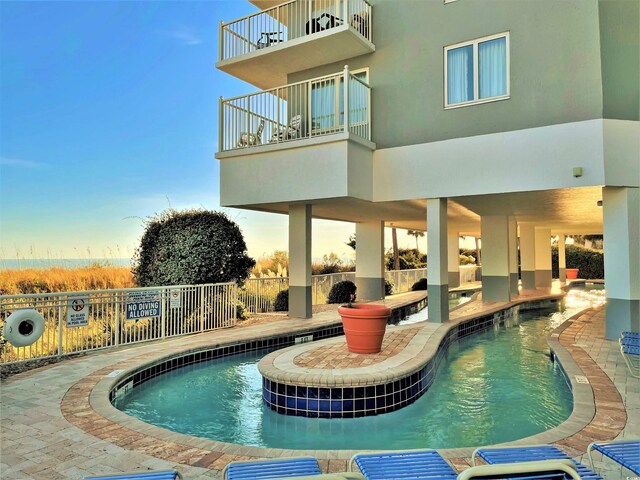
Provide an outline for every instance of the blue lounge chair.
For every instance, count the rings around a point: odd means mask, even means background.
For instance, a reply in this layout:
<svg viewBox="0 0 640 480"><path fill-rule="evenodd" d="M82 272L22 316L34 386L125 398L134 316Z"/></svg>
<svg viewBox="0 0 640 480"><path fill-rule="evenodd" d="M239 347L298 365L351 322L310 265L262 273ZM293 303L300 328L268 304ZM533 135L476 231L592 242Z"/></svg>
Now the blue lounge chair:
<svg viewBox="0 0 640 480"><path fill-rule="evenodd" d="M228 480L255 479L263 479L320 475L321 473L317 460L312 457L300 457L296 458L288 458L230 462L223 470L223 479Z"/></svg>
<svg viewBox="0 0 640 480"><path fill-rule="evenodd" d="M593 443L589 445L587 452L591 466L594 466L591 454L593 449L608 457L636 474L640 475L640 441L616 441L618 442L598 443Z"/></svg>
<svg viewBox="0 0 640 480"><path fill-rule="evenodd" d="M556 447L549 445L538 446L495 448L483 448L475 450L472 456L472 462L475 466L475 458L477 454L489 464L496 464L537 461L542 460L550 460L565 459L572 460L568 455ZM603 478L582 464L574 461L576 466L576 470L582 479L589 480L604 480Z"/></svg>
<svg viewBox="0 0 640 480"><path fill-rule="evenodd" d="M449 464L434 450L413 450L409 451L371 453L360 453L353 456L349 463L348 470L352 471L354 462L367 480L404 479L455 480L458 475Z"/></svg>
<svg viewBox="0 0 640 480"><path fill-rule="evenodd" d="M619 341L621 353L632 375L637 378L640 378L640 333L636 332L623 332Z"/></svg>
<svg viewBox="0 0 640 480"><path fill-rule="evenodd" d="M81 480L102 480L100 479L109 480L177 480L182 479L182 475L178 472L174 470L170 470L166 471L146 471L138 473L124 473L109 475L105 475L85 477Z"/></svg>

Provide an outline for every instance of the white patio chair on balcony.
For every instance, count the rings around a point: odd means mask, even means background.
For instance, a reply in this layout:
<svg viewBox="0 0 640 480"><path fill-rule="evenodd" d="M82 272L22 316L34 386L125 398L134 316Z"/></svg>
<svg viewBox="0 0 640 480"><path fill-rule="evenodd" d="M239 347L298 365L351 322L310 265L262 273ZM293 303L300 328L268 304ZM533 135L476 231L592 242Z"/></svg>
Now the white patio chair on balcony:
<svg viewBox="0 0 640 480"><path fill-rule="evenodd" d="M300 131L302 115L296 115L292 117L289 123L285 128L281 126L277 129L272 129L272 136L269 143L275 143L293 139L300 138L301 136Z"/></svg>
<svg viewBox="0 0 640 480"><path fill-rule="evenodd" d="M262 142L261 137L264 127L264 120L262 119L259 124L257 130L255 134L250 132L241 132L240 137L237 144L237 147L242 147L253 146L257 145Z"/></svg>

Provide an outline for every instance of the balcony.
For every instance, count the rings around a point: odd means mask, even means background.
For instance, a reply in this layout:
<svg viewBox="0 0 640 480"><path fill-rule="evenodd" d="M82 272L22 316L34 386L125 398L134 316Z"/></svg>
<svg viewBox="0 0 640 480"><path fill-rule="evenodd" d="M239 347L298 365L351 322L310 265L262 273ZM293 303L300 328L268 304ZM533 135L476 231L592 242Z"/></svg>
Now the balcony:
<svg viewBox="0 0 640 480"><path fill-rule="evenodd" d="M363 144L371 146L371 90L366 81L365 72L350 72L346 66L342 72L234 98L220 99L219 118L219 149L218 158L228 157L225 152L240 154L274 150L283 145L295 146L295 142L313 144L308 140L330 141L341 134L345 138L359 139Z"/></svg>
<svg viewBox="0 0 640 480"><path fill-rule="evenodd" d="M217 68L260 88L265 89L286 83L288 74L344 60L373 52L371 5L365 0L293 0L228 23L221 22L219 33L219 60Z"/></svg>

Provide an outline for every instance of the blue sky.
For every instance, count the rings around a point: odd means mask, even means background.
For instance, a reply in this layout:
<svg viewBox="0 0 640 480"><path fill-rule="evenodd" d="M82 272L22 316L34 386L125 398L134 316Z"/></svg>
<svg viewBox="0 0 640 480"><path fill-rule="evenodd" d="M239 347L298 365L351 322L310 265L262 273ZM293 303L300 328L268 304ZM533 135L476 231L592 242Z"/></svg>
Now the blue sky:
<svg viewBox="0 0 640 480"><path fill-rule="evenodd" d="M236 0L200 2L175 2L155 1L133 2L0 2L0 258L130 257L143 231L141 219L167 208L202 207L219 210L219 165L214 158L217 142L217 99L248 93L256 88L216 70L218 21L235 19L256 11L248 1ZM257 256L287 247L287 217L228 209L243 230L251 255ZM351 253L344 243L355 226L336 222L314 221L314 258L332 250L344 256ZM402 231L401 243L414 244Z"/></svg>

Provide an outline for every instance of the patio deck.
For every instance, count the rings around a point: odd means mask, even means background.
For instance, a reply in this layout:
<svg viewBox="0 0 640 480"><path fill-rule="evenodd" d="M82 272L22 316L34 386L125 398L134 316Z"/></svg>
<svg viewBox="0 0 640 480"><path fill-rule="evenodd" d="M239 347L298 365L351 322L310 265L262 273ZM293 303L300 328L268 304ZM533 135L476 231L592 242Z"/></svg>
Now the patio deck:
<svg viewBox="0 0 640 480"><path fill-rule="evenodd" d="M239 328L235 328L80 357L13 376L1 383L1 403L0 472L3 478L21 478L76 479L86 475L152 469L176 468L187 478L221 478L220 471L228 461L264 456L285 456L298 455L304 452L239 446L173 433L126 416L112 408L105 397L112 380L104 377L116 369L128 369L154 358L207 345L218 345L339 323L335 310L317 313L312 320L286 319ZM590 441L617 438L638 438L640 434L640 380L629 376L615 342L604 339L604 308L586 311L558 329L557 346L562 363L568 373L581 372L591 383L575 390L575 402L581 416L558 427L553 442L573 456L581 457ZM508 303L471 302L452 312L452 323L441 325L427 324L435 340L453 323L491 313L509 307ZM319 459L324 471L344 471L349 451L315 451L311 453ZM440 450L460 470L469 464L466 449ZM424 297L424 291L394 296L385 303L394 307L410 304ZM597 467L604 467L604 477L612 479L625 478L612 462L601 462L596 456ZM560 291L530 292L514 301L519 302L558 296Z"/></svg>

